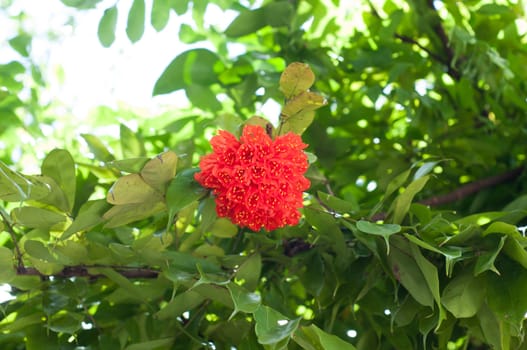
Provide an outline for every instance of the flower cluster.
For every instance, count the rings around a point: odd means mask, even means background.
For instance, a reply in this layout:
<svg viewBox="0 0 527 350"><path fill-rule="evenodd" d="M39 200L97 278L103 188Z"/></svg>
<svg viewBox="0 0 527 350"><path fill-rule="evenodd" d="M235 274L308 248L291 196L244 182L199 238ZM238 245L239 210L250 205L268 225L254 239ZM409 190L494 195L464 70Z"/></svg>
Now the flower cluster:
<svg viewBox="0 0 527 350"><path fill-rule="evenodd" d="M246 125L239 140L228 131L221 131L210 140L214 152L203 157L200 162L200 172L195 175L195 179L204 187L212 189L215 196L216 210L219 217L228 217L236 224L242 227L247 227L254 231L259 231L262 227L269 231L288 225L296 225L301 217L298 209L302 207L302 193L310 186L310 182L303 176L308 166L307 157L303 150L307 145L303 143L299 135L291 133L272 139L261 126Z"/></svg>

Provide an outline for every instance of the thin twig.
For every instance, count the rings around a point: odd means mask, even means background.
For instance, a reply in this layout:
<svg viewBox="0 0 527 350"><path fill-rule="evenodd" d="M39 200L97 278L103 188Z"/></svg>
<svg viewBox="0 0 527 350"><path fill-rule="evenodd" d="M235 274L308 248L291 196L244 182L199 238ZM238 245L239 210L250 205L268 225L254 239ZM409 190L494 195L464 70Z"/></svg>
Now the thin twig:
<svg viewBox="0 0 527 350"><path fill-rule="evenodd" d="M16 232L15 232L12 224L8 215L5 211L4 208L0 207L0 215L2 219L5 224L12 241L15 248L17 264L17 270L23 269L22 253L19 247L18 242L16 238Z"/></svg>

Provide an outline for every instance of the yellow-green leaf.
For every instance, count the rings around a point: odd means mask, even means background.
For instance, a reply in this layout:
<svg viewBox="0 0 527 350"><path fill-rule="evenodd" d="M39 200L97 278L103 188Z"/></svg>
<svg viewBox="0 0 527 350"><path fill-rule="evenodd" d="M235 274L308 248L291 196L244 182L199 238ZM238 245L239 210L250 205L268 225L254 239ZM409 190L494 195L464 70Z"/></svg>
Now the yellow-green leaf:
<svg viewBox="0 0 527 350"><path fill-rule="evenodd" d="M294 62L287 66L282 74L279 83L280 89L287 99L289 99L309 89L313 84L315 80L315 76L309 65L304 63L298 62Z"/></svg>
<svg viewBox="0 0 527 350"><path fill-rule="evenodd" d="M129 174L118 179L108 192L107 197L108 202L115 205L141 203L155 199L162 200L162 195L146 183L142 176L138 174Z"/></svg>
<svg viewBox="0 0 527 350"><path fill-rule="evenodd" d="M159 192L164 193L169 182L175 177L177 162L178 159L176 154L171 151L167 151L148 161L143 168L140 173L145 182Z"/></svg>

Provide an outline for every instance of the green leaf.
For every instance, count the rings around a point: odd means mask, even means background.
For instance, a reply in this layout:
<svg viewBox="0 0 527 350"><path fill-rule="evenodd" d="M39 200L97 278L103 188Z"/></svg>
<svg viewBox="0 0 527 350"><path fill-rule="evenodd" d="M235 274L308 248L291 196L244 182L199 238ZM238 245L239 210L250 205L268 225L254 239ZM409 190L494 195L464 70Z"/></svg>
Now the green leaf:
<svg viewBox="0 0 527 350"><path fill-rule="evenodd" d="M260 254L255 253L251 255L242 263L240 265L236 272L236 280L242 282L243 287L248 290L252 291L256 289L259 283L261 274L262 266L262 259Z"/></svg>
<svg viewBox="0 0 527 350"><path fill-rule="evenodd" d="M280 343L282 350L287 344L289 339L299 326L300 318L294 320L290 320L275 310L267 306L261 305L253 314L256 323L255 330L259 343L265 345L276 345ZM279 342L284 341L284 344Z"/></svg>
<svg viewBox="0 0 527 350"><path fill-rule="evenodd" d="M164 338L152 340L136 343L129 345L124 349L126 350L148 350L164 348L168 348L174 344L175 338L171 337L167 338Z"/></svg>
<svg viewBox="0 0 527 350"><path fill-rule="evenodd" d="M148 290L144 289L139 285L135 284L111 268L93 268L89 271L94 274L102 274L122 288L126 291L131 298L144 302L150 299L150 296Z"/></svg>
<svg viewBox="0 0 527 350"><path fill-rule="evenodd" d="M336 265L342 267L348 264L350 251L348 249L342 232L337 224L335 219L330 214L318 211L307 206L304 210L306 221L317 229L324 238L328 240L337 254Z"/></svg>
<svg viewBox="0 0 527 350"><path fill-rule="evenodd" d="M392 235L401 231L401 226L396 224L380 224L369 222L370 221L359 220L356 225L357 228L364 233L382 236L385 241L387 249L387 254L388 256L390 251L389 244L389 237Z"/></svg>
<svg viewBox="0 0 527 350"><path fill-rule="evenodd" d="M306 290L307 291L315 296L319 296L323 287L325 283L325 267L324 262L320 255L317 253L312 255L310 259L305 262L305 272L300 275L301 280Z"/></svg>
<svg viewBox="0 0 527 350"><path fill-rule="evenodd" d="M236 38L253 33L266 26L277 27L290 25L292 16L294 15L294 10L291 4L286 1L278 1L269 4L258 9L242 11L225 30L225 35Z"/></svg>
<svg viewBox="0 0 527 350"><path fill-rule="evenodd" d="M498 221L490 224L485 230L482 234L482 236L486 236L486 235L494 233L498 233L511 236L512 237L521 237L521 235L518 230L516 226L503 222Z"/></svg>
<svg viewBox="0 0 527 350"><path fill-rule="evenodd" d="M166 209L166 207L164 203L156 199L152 199L144 202L119 205L114 206L103 215L103 218L109 221L103 226L107 228L112 228L124 225L147 218Z"/></svg>
<svg viewBox="0 0 527 350"><path fill-rule="evenodd" d="M61 239L67 239L72 235L76 233L81 231L86 230L103 222L103 215L106 210L108 210L108 205L105 200L93 200L85 203L80 207L79 212L77 216L73 221L71 225L62 233Z"/></svg>
<svg viewBox="0 0 527 350"><path fill-rule="evenodd" d="M153 92L153 95L165 94L174 91L185 88L193 84L208 86L218 82L218 77L217 73L222 69L220 60L216 54L206 49L201 48L194 49L184 52L176 57L167 67L156 82Z"/></svg>
<svg viewBox="0 0 527 350"><path fill-rule="evenodd" d="M81 324L84 319L84 315L78 313L68 312L59 312L51 317L46 325L49 329L55 332L65 333L69 334L73 334L81 328Z"/></svg>
<svg viewBox="0 0 527 350"><path fill-rule="evenodd" d="M26 176L18 172L16 172L7 167L4 163L0 162L0 199L11 202L24 201L30 199L39 200L48 195L51 191L51 186L40 178L38 177Z"/></svg>
<svg viewBox="0 0 527 350"><path fill-rule="evenodd" d="M461 247L451 247L447 246L437 247L432 245L417 238L416 236L405 233L404 232L404 236L410 241L423 248L445 256L446 263L445 264L446 273L447 277L451 277L455 263L464 259L463 252L469 251L471 248Z"/></svg>
<svg viewBox="0 0 527 350"><path fill-rule="evenodd" d="M439 162L440 164L440 161L432 161L430 162L426 162L419 167L419 168L415 173L413 179L414 181L430 173Z"/></svg>
<svg viewBox="0 0 527 350"><path fill-rule="evenodd" d="M215 94L211 90L208 86L206 86L195 84L189 84L185 89L186 94L189 100L192 104L194 106L204 110L209 110L213 112L216 112L222 109L222 104L218 100Z"/></svg>
<svg viewBox="0 0 527 350"><path fill-rule="evenodd" d="M108 167L116 169L123 172L134 173L140 173L144 167L146 163L151 159L147 157L138 157L136 158L132 158L119 160L111 161L106 164Z"/></svg>
<svg viewBox="0 0 527 350"><path fill-rule="evenodd" d="M32 37L26 34L21 34L9 39L9 45L14 49L21 55L25 57L29 57L29 49L31 45Z"/></svg>
<svg viewBox="0 0 527 350"><path fill-rule="evenodd" d="M54 246L52 251L57 257L57 262L62 264L71 266L83 264L88 260L88 251L85 245L75 241L69 240L62 243L64 244Z"/></svg>
<svg viewBox="0 0 527 350"><path fill-rule="evenodd" d="M465 274L458 275L448 283L444 289L441 297L441 301L445 308L453 314L457 318L466 318L474 316L478 311L485 298L485 283L483 278L475 277L468 273L463 273Z"/></svg>
<svg viewBox="0 0 527 350"><path fill-rule="evenodd" d="M343 350L355 350L356 348L351 344L334 335L326 333L315 325L311 324L310 326L301 326L293 335L293 340L299 344L303 348L307 350L319 350L317 349L326 350L334 349Z"/></svg>
<svg viewBox="0 0 527 350"><path fill-rule="evenodd" d="M102 1L103 0L61 0L61 2L65 5L70 7L74 7L80 9L88 9L95 8L97 4L98 3Z"/></svg>
<svg viewBox="0 0 527 350"><path fill-rule="evenodd" d="M429 179L429 175L418 178L418 179L410 183L403 193L397 197L392 205L393 211L393 218L392 220L394 224L400 224L403 220L407 213L410 208L412 201L414 197L425 185Z"/></svg>
<svg viewBox="0 0 527 350"><path fill-rule="evenodd" d="M74 160L68 151L59 149L55 149L48 154L44 160L41 167L42 175L46 176L54 180L58 187L62 190L65 201L57 201L55 204L58 208L67 212L71 212L74 204L76 185L76 173Z"/></svg>
<svg viewBox="0 0 527 350"><path fill-rule="evenodd" d="M235 236L238 232L238 227L232 223L229 219L223 218L218 218L209 229L212 235L221 238L231 238Z"/></svg>
<svg viewBox="0 0 527 350"><path fill-rule="evenodd" d="M232 319L238 312L251 313L255 312L261 304L261 298L259 294L250 292L244 288L232 282L226 285L232 298L234 306L234 310L229 319Z"/></svg>
<svg viewBox="0 0 527 350"><path fill-rule="evenodd" d="M188 7L190 0L174 0L170 1L170 3L171 8L176 12L176 14L181 16L182 15L186 13L188 9Z"/></svg>
<svg viewBox="0 0 527 350"><path fill-rule="evenodd" d="M43 242L35 240L27 240L24 244L24 249L27 254L32 257L41 260L48 262L55 262L56 258L50 253L49 248L45 246Z"/></svg>
<svg viewBox="0 0 527 350"><path fill-rule="evenodd" d="M394 177L389 183L386 189L384 196L384 199L388 197L401 187L406 181L411 173L411 169L409 169Z"/></svg>
<svg viewBox="0 0 527 350"><path fill-rule="evenodd" d="M100 43L106 48L111 46L115 40L115 32L118 15L118 10L116 6L112 6L105 10L103 15L100 20L98 27L98 32L97 32Z"/></svg>
<svg viewBox="0 0 527 350"><path fill-rule="evenodd" d="M503 249L504 251L509 257L517 262L527 270L527 252L524 247L519 243L517 239L512 237L508 237L505 242Z"/></svg>
<svg viewBox="0 0 527 350"><path fill-rule="evenodd" d="M360 210L359 204L355 201L347 201L329 194L319 191L317 193L318 198L327 206L332 209L340 213L354 213Z"/></svg>
<svg viewBox="0 0 527 350"><path fill-rule="evenodd" d="M165 28L168 22L170 15L170 5L169 1L165 0L153 0L152 4L151 17L151 24L154 29L159 32Z"/></svg>
<svg viewBox="0 0 527 350"><path fill-rule="evenodd" d="M138 133L134 132L125 125L120 123L120 139L122 152L124 158L139 157L145 156L146 152L144 145L144 142Z"/></svg>
<svg viewBox="0 0 527 350"><path fill-rule="evenodd" d="M13 254L11 250L7 248L2 246L0 249L0 283L8 283L16 276L16 272L14 268L14 258Z"/></svg>
<svg viewBox="0 0 527 350"><path fill-rule="evenodd" d="M13 220L16 224L24 226L31 228L36 228L49 229L56 225L60 223L65 223L67 219L65 215L46 209L35 207L26 206L24 207L19 207L12 210L11 213Z"/></svg>
<svg viewBox="0 0 527 350"><path fill-rule="evenodd" d="M398 236L394 236L392 239L392 248L388 257L388 260L395 278L404 286L416 301L423 305L428 306L433 308L434 302L434 296L426 281L427 280L417 262L411 249L411 245Z"/></svg>
<svg viewBox="0 0 527 350"><path fill-rule="evenodd" d="M314 84L315 80L315 76L308 64L297 62L293 62L287 66L281 75L279 83L280 90L285 96L288 100L298 95L303 92L305 92Z"/></svg>
<svg viewBox="0 0 527 350"><path fill-rule="evenodd" d="M96 159L105 162L109 162L115 159L113 155L98 137L90 134L80 134L86 142L90 150L94 155Z"/></svg>
<svg viewBox="0 0 527 350"><path fill-rule="evenodd" d="M185 312L193 309L202 303L206 298L200 294L196 292L191 290L187 290L173 298L168 304L156 313L156 317L160 320L172 319L180 315Z"/></svg>
<svg viewBox="0 0 527 350"><path fill-rule="evenodd" d="M411 253L417 265L421 271L425 281L439 309L439 316L436 329L440 326L442 321L447 317L442 307L441 303L439 285L439 279L438 272L436 266L423 256L417 245L409 244Z"/></svg>
<svg viewBox="0 0 527 350"><path fill-rule="evenodd" d="M126 33L131 42L134 43L141 39L144 32L145 26L145 0L133 0L133 2L128 15L126 30Z"/></svg>
<svg viewBox="0 0 527 350"><path fill-rule="evenodd" d="M198 32L191 26L185 23L184 23L180 25L179 34L179 38L182 43L191 44L200 41L206 40L207 38L206 36Z"/></svg>
<svg viewBox="0 0 527 350"><path fill-rule="evenodd" d="M499 244L493 249L478 256L474 269L474 276L477 276L483 272L489 270L494 272L499 275L501 275L497 269L494 264L495 261L502 249L507 238L507 236L502 236L500 239Z"/></svg>
<svg viewBox="0 0 527 350"><path fill-rule="evenodd" d="M206 193L206 190L194 180L194 174L200 170L196 168L191 169L187 169L180 171L170 183L167 190L166 197L166 201L169 211L174 214L201 197Z"/></svg>

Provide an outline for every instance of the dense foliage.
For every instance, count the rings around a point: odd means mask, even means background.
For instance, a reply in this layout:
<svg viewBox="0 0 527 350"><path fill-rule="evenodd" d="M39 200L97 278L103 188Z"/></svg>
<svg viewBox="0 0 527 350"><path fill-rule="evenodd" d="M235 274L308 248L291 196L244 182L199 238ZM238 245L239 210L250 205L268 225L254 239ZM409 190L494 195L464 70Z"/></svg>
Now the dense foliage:
<svg viewBox="0 0 527 350"><path fill-rule="evenodd" d="M130 7L93 0L61 0L66 7L100 13L100 24L93 32L110 51L121 21L126 21L125 33L131 42L141 41L146 26L161 31L180 16L192 16L193 24L181 24L178 40L193 47L174 58L152 88L154 97L183 90L192 106L148 116L125 109L95 108L90 122L91 132L53 132L76 127L70 116L55 117L58 102L44 103L45 81L31 55L32 33L23 30L8 42L20 58L0 64L0 257L0 281L11 286L13 299L2 303L1 349L479 349L527 349L524 321L527 310L527 240L523 232L527 214L527 194L524 171L527 137L527 24L521 0L482 1L386 0L382 1L296 0L235 1L231 0L133 0ZM215 195L195 181L200 159L212 151L209 141L221 129L239 137L245 124L258 125L276 140L290 132L301 135L309 164L306 175L312 186L304 193L299 225L258 232L233 224L225 214L218 218ZM206 22L204 14L212 8L236 15L225 31ZM272 100L283 105L279 115L258 115ZM255 210L242 226L261 227L265 221ZM51 138L63 146L40 154L39 146ZM31 175L23 166L38 157L40 173ZM98 133L103 128L119 124L119 137ZM269 202L278 189L261 193ZM233 44L244 49L233 56Z"/></svg>

